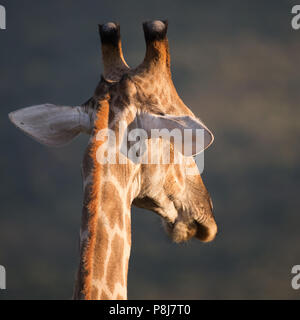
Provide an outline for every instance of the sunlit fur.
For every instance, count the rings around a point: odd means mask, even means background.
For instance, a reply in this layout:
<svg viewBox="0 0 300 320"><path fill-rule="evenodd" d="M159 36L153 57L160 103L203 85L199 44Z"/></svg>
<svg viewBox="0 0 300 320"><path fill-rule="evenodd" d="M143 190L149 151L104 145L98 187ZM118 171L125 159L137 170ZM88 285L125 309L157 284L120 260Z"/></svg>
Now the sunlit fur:
<svg viewBox="0 0 300 320"><path fill-rule="evenodd" d="M101 165L98 163L96 155L98 148L105 142L97 139L96 140L97 132L108 127L109 105L107 99L99 102L100 107L98 112L96 116L94 127L94 134L92 140L92 146L90 151L90 155L93 163L92 176L92 189L90 197L90 201L88 205L89 214L90 214L88 221L88 231L89 235L88 240L84 249L82 258L83 264L82 277L84 277L83 282L84 283L82 293L85 297L85 299L91 299L91 289L93 266L93 257L95 245L96 231L99 206L100 201L99 200L100 191L99 190L100 186L101 172Z"/></svg>

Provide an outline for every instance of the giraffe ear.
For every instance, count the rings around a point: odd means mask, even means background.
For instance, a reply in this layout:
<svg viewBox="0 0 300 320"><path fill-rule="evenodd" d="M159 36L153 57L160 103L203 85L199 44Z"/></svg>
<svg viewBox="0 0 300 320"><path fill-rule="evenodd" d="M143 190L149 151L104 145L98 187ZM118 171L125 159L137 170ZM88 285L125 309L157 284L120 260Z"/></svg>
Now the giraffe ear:
<svg viewBox="0 0 300 320"><path fill-rule="evenodd" d="M58 106L50 104L43 104L20 109L9 114L9 118L15 126L34 139L43 144L49 146L61 146L66 144L82 132L89 132L91 128L90 118L87 112L84 111L83 107Z"/></svg>
<svg viewBox="0 0 300 320"><path fill-rule="evenodd" d="M174 144L177 150L185 156L193 156L203 151L213 143L214 137L211 131L206 127L202 121L194 117L188 116L157 115L146 113L141 115L143 128L146 130L148 137L158 136L169 138L174 136Z"/></svg>

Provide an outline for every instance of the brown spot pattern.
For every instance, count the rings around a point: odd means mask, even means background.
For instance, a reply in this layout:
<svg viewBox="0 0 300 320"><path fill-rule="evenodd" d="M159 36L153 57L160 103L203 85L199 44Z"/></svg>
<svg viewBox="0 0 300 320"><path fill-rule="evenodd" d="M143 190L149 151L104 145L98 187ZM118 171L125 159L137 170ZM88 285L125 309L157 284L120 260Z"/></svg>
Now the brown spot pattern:
<svg viewBox="0 0 300 320"><path fill-rule="evenodd" d="M98 298L98 291L97 287L93 286L92 285L91 300L98 300L99 296Z"/></svg>
<svg viewBox="0 0 300 320"><path fill-rule="evenodd" d="M126 229L127 241L130 246L131 244L131 220L129 215L126 215L125 219L126 223Z"/></svg>
<svg viewBox="0 0 300 320"><path fill-rule="evenodd" d="M110 300L109 296L108 296L104 290L101 292L100 299L101 300Z"/></svg>
<svg viewBox="0 0 300 320"><path fill-rule="evenodd" d="M104 277L105 267L105 260L108 248L108 238L109 236L103 223L102 222L98 222L96 233L95 250L94 254L93 269L93 278L96 279L101 279Z"/></svg>
<svg viewBox="0 0 300 320"><path fill-rule="evenodd" d="M116 223L118 224L120 229L122 230L123 228L123 210L122 199L120 198L118 190L116 188L113 183L109 182L105 182L102 186L101 188L102 190L101 195L102 193L102 210L106 215L109 221L110 227L113 229Z"/></svg>
<svg viewBox="0 0 300 320"><path fill-rule="evenodd" d="M115 284L119 282L122 286L124 285L123 268L124 241L120 236L116 234L113 239L112 243L111 244L111 253L109 259L109 261L107 267L107 272L106 279L107 285L112 294L113 290L114 291Z"/></svg>

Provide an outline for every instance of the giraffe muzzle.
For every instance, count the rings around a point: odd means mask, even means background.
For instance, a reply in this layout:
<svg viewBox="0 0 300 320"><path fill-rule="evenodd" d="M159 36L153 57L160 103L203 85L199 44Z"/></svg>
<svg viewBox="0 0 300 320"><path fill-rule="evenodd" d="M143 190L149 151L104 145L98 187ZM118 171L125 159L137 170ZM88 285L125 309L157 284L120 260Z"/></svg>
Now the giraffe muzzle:
<svg viewBox="0 0 300 320"><path fill-rule="evenodd" d="M200 223L196 221L195 222L197 230L196 231L195 238L196 238L203 242L210 242L214 240L217 234L218 229L215 221L212 217L208 223Z"/></svg>
<svg viewBox="0 0 300 320"><path fill-rule="evenodd" d="M196 220L189 222L181 220L177 220L173 223L168 222L164 221L163 223L166 231L173 241L177 243L185 242L189 240L194 237L199 240L203 242L210 242L214 240L216 236L218 228L216 223L213 217L211 217L205 221L200 222Z"/></svg>

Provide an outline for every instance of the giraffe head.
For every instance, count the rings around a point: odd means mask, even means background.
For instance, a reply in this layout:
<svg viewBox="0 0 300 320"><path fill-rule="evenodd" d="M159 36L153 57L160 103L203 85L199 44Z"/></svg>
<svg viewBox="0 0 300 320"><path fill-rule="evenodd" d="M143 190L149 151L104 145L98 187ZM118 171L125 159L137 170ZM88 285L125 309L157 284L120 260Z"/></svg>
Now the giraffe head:
<svg viewBox="0 0 300 320"><path fill-rule="evenodd" d="M94 126L95 117L99 108L99 100L109 100L109 127L116 131L118 121L125 120L127 127L127 131L138 128L143 129L150 137L153 130L176 129L183 133L186 130L192 130L190 152L187 157L182 155L184 144L179 142L171 152L181 159L181 163L157 164L139 164L139 169L135 172L139 182L139 192L133 200L134 205L152 210L162 216L167 233L177 242L185 241L194 236L203 241L210 241L216 236L217 228L212 212L212 202L199 173L193 174L186 174L186 168L197 168L192 156L203 151L213 142L213 135L201 120L197 119L190 109L185 105L178 95L172 81L170 66L170 59L168 43L166 35L168 25L166 21L152 21L143 23L144 32L146 43L146 54L143 62L136 68L130 69L123 57L120 36L120 28L118 24L111 22L99 26L99 32L101 37L104 72L92 98L82 105L74 107L45 104L22 109L14 112L9 115L12 122L26 133L45 145L58 146L65 144L82 132L92 135ZM197 129L203 130L204 136L202 147L197 149L194 134ZM162 142L158 148L152 148L152 154L159 158L166 150L166 143Z"/></svg>

